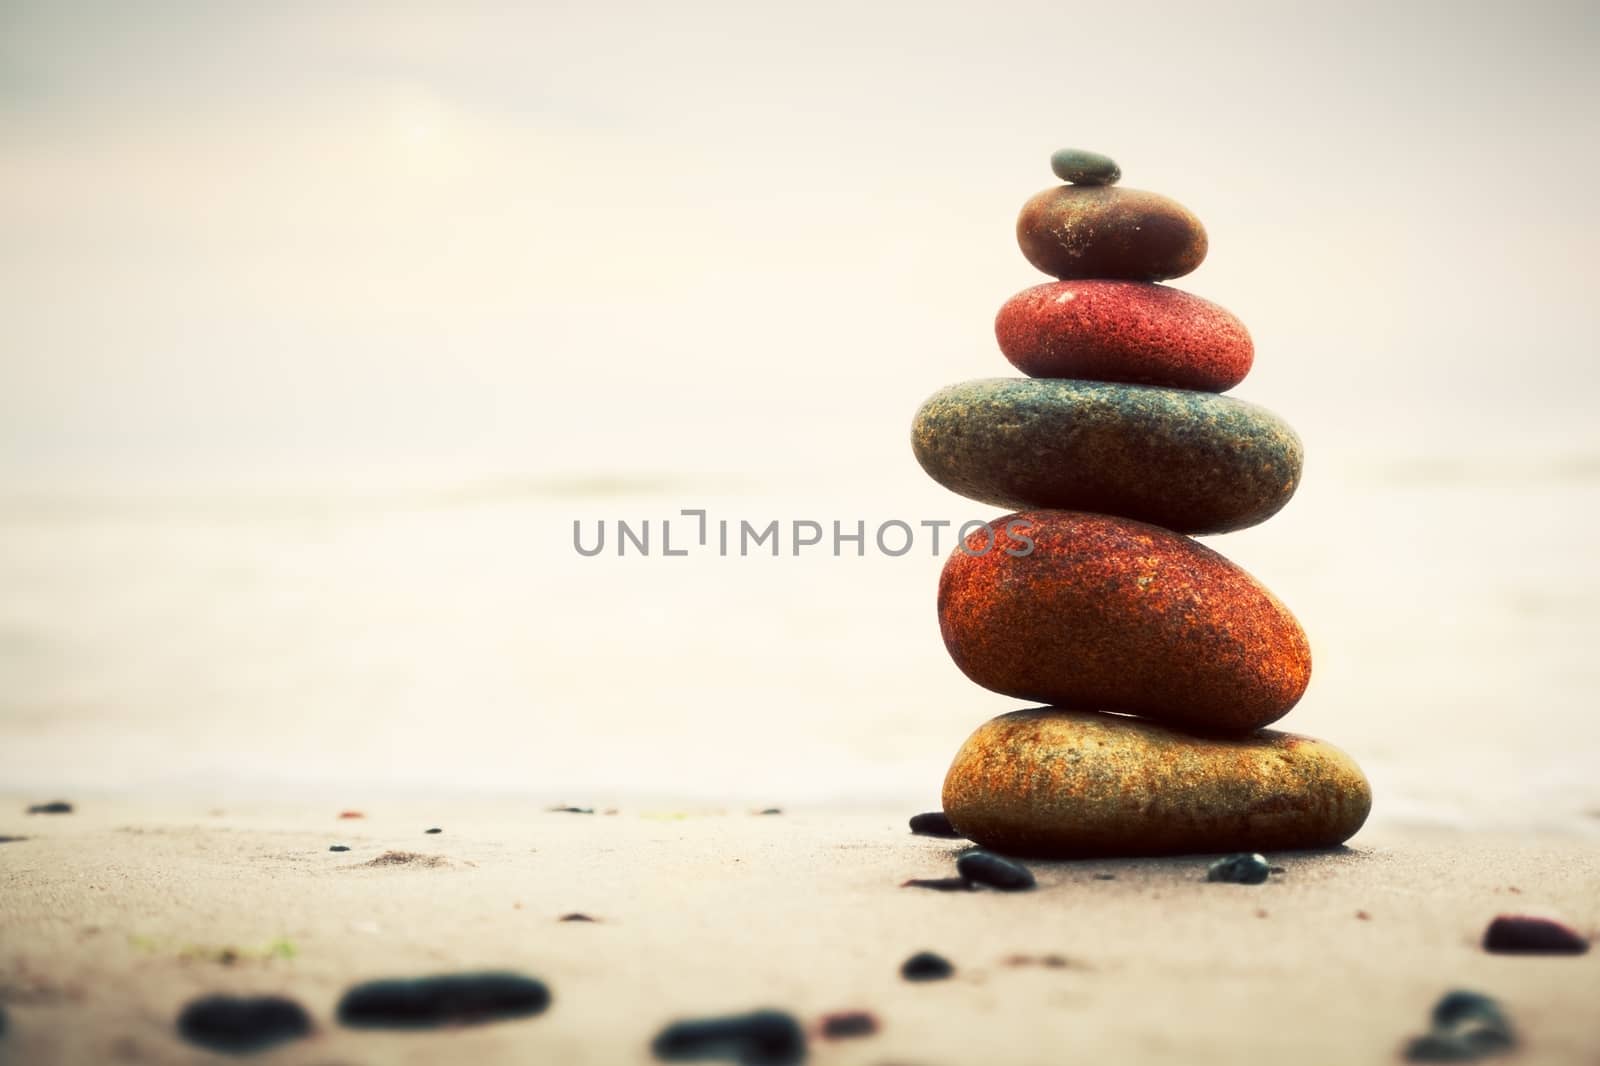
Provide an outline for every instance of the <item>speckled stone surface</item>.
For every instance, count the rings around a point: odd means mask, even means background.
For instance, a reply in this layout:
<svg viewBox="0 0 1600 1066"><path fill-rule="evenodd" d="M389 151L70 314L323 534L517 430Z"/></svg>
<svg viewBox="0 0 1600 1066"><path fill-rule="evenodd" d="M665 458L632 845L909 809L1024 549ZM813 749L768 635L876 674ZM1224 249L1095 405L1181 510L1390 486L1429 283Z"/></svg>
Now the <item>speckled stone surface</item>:
<svg viewBox="0 0 1600 1066"><path fill-rule="evenodd" d="M1052 282L1026 289L1005 302L996 318L995 331L1002 351L1015 367L1032 377L1070 378L1134 383L1223 392L1242 381L1252 366L1254 350L1248 330L1235 316L1219 306L1194 295L1162 285L1128 281L1078 280Z"/></svg>
<svg viewBox="0 0 1600 1066"><path fill-rule="evenodd" d="M986 722L962 745L942 788L944 810L962 833L988 849L1020 856L1073 857L1285 850L1336 846L1352 836L1364 823L1371 806L1371 788L1359 767L1339 749L1314 739L1266 729L1239 739L1197 738L1137 719L1093 712L1039 708L1014 712Z"/></svg>
<svg viewBox="0 0 1600 1066"><path fill-rule="evenodd" d="M938 483L973 500L1013 509L1040 507L1091 511L1139 519L1185 533L1215 533L1249 527L1275 514L1293 496L1302 470L1302 446L1291 427L1267 410L1239 400L1197 391L1063 379L981 379L944 388L924 403L914 419L911 444L920 464Z"/></svg>
<svg viewBox="0 0 1600 1066"><path fill-rule="evenodd" d="M1130 712L1186 729L1237 733L1261 727L1281 717L1299 700L1309 681L1312 661L1306 636L1290 611L1248 573L1221 555L1187 537L1148 524L1106 516L1065 511L1026 511L992 521L996 538L978 532L951 553L942 572L937 601L939 624L948 650L958 667L977 684L1009 696L1080 709Z"/></svg>
<svg viewBox="0 0 1600 1066"><path fill-rule="evenodd" d="M1051 155L1051 166L1053 173L1063 181L1075 184L1103 186L1115 184L1121 177L1121 169L1115 161L1103 154L1077 148L1061 148Z"/></svg>
<svg viewBox="0 0 1600 1066"><path fill-rule="evenodd" d="M1053 187L1035 195L1024 204L1017 223L1017 237L1024 255L1036 268L1059 279L1095 278L1155 281L1181 276L1194 270L1204 260L1208 246L1206 233L1198 218L1177 202L1152 192L1109 186L1066 185Z"/></svg>

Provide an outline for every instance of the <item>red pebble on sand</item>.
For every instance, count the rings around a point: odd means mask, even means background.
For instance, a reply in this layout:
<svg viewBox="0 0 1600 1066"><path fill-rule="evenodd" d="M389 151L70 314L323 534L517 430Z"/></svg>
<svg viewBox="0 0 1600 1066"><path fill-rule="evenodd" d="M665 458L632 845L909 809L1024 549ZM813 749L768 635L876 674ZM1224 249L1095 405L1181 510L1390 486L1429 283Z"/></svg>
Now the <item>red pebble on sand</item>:
<svg viewBox="0 0 1600 1066"><path fill-rule="evenodd" d="M1578 932L1556 919L1537 915L1500 915L1493 920L1485 932L1483 946L1486 951L1498 953L1558 954L1581 954L1587 952L1589 945L1587 940Z"/></svg>
<svg viewBox="0 0 1600 1066"><path fill-rule="evenodd" d="M1002 352L1018 369L1035 378L1070 378L1164 386L1222 393L1242 381L1253 363L1253 343L1244 325L1226 309L1186 292L1157 284L1111 280L1074 280L1043 284L1014 295L1001 309L994 324Z"/></svg>

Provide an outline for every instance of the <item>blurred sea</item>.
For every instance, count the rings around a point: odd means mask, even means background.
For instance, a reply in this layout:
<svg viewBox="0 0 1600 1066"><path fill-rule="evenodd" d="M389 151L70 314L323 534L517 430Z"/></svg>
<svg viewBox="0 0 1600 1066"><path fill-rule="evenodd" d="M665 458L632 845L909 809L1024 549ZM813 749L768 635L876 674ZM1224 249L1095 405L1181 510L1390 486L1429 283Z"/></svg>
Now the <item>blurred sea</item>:
<svg viewBox="0 0 1600 1066"><path fill-rule="evenodd" d="M0 779L41 799L138 790L201 793L215 802L290 792L361 804L379 792L513 793L548 803L933 807L947 762L971 728L1019 703L972 686L945 657L932 606L941 561L921 538L905 557L830 555L723 557L701 548L682 558L617 556L579 557L572 545L572 521L653 520L704 507L710 520L866 522L991 518L996 512L919 483L913 468L887 496L879 480L787 476L780 482L588 476L555 480L472 480L365 490L245 488L203 492L10 490L0 504ZM1310 693L1280 726L1328 738L1366 766L1377 793L1374 822L1600 832L1599 565L1600 459L1584 455L1506 459L1381 461L1350 454L1312 467L1299 496L1272 522L1206 542L1255 573L1299 615L1317 658ZM693 540L694 520L676 517L674 546Z"/></svg>

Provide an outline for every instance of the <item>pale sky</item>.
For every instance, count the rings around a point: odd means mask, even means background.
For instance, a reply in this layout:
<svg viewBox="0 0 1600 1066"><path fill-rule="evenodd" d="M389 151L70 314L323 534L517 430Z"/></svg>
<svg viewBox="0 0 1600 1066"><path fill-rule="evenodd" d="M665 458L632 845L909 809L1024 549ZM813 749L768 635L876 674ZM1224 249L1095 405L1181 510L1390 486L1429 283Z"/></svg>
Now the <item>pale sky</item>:
<svg viewBox="0 0 1600 1066"><path fill-rule="evenodd" d="M906 439L911 415L924 396L954 380L1014 373L993 343L992 315L1011 293L1045 280L1020 257L1011 228L1024 198L1051 183L1049 151L1069 143L1113 154L1129 186L1159 190L1193 208L1211 232L1210 259L1175 285L1228 306L1255 334L1257 369L1234 394L1271 406L1300 430L1310 454L1590 449L1600 303L1596 296L1600 9L1591 4L1041 4L690 3L325 5L5 3L0 12L0 466L7 476L197 478L438 470L463 475L576 471L837 471L890 480L915 476Z"/></svg>

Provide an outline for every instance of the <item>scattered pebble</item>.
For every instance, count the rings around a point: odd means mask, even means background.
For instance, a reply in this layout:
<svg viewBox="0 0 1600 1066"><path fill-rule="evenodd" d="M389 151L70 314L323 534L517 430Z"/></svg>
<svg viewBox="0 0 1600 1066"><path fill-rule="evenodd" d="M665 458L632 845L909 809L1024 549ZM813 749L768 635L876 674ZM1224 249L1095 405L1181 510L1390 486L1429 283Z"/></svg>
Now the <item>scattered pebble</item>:
<svg viewBox="0 0 1600 1066"><path fill-rule="evenodd" d="M1015 954L1007 957L1004 961L1005 965L1015 967L1038 965L1048 968L1057 969L1069 968L1073 965L1070 959L1062 955L1052 953L1044 955Z"/></svg>
<svg viewBox="0 0 1600 1066"><path fill-rule="evenodd" d="M0 844L25 841L29 838L22 836L0 835Z"/></svg>
<svg viewBox="0 0 1600 1066"><path fill-rule="evenodd" d="M760 810L757 814L766 816L781 815L784 813L782 809L777 807L770 807Z"/></svg>
<svg viewBox="0 0 1600 1066"><path fill-rule="evenodd" d="M976 890L977 884L963 877L949 877L945 878L921 879L911 879L902 883L900 887L912 887L925 888L940 891L969 891Z"/></svg>
<svg viewBox="0 0 1600 1066"><path fill-rule="evenodd" d="M340 819L360 819L365 818L365 814L357 810L343 810L336 816Z"/></svg>
<svg viewBox="0 0 1600 1066"><path fill-rule="evenodd" d="M330 846L329 851L338 853L347 852L351 850L349 846L340 844L337 844Z"/></svg>
<svg viewBox="0 0 1600 1066"><path fill-rule="evenodd" d="M475 1024L540 1014L548 1007L551 997L547 986L539 980L508 972L485 972L371 981L355 986L345 993L336 1010L341 1024L356 1028L434 1028L448 1025Z"/></svg>
<svg viewBox="0 0 1600 1066"><path fill-rule="evenodd" d="M1468 1061L1507 1051L1516 1044L1515 1035L1496 1000L1475 992L1456 990L1446 994L1433 1008L1430 1031L1411 1040L1404 1049L1407 1061L1426 1062Z"/></svg>
<svg viewBox="0 0 1600 1066"><path fill-rule="evenodd" d="M400 865L413 865L425 868L436 868L448 866L450 861L441 856L397 850L388 850L362 865L370 867L384 867Z"/></svg>
<svg viewBox="0 0 1600 1066"><path fill-rule="evenodd" d="M440 834L443 830L439 827L432 827L425 830L425 834Z"/></svg>
<svg viewBox="0 0 1600 1066"><path fill-rule="evenodd" d="M1116 874L1102 872L1093 875L1093 880L1106 881L1116 880Z"/></svg>
<svg viewBox="0 0 1600 1066"><path fill-rule="evenodd" d="M1236 853L1216 860L1209 865L1206 878L1207 882L1221 882L1245 884L1261 884L1268 880L1271 869L1264 857L1258 853Z"/></svg>
<svg viewBox="0 0 1600 1066"><path fill-rule="evenodd" d="M590 807L564 806L559 805L548 808L549 812L558 813L589 814L594 814L594 808Z"/></svg>
<svg viewBox="0 0 1600 1066"><path fill-rule="evenodd" d="M562 922L574 922L593 923L599 920L587 914L579 912L573 912L561 916L558 920Z"/></svg>
<svg viewBox="0 0 1600 1066"><path fill-rule="evenodd" d="M901 974L904 979L910 981L928 981L945 979L954 975L955 968L946 958L932 952L924 951L910 956L901 966Z"/></svg>
<svg viewBox="0 0 1600 1066"><path fill-rule="evenodd" d="M53 801L45 803L33 805L27 808L27 813L31 815L48 814L68 814L73 813L74 808L71 803L63 801Z"/></svg>
<svg viewBox="0 0 1600 1066"><path fill-rule="evenodd" d="M765 1009L738 1015L677 1021L663 1029L652 1042L652 1050L657 1058L669 1061L682 1061L715 1058L726 1059L745 1064L769 1064L773 1066L799 1062L805 1057L806 1043L804 1032L794 1016L781 1011Z"/></svg>
<svg viewBox="0 0 1600 1066"><path fill-rule="evenodd" d="M946 815L941 811L919 813L911 817L908 823L913 834L959 839L963 837L953 826Z"/></svg>
<svg viewBox="0 0 1600 1066"><path fill-rule="evenodd" d="M867 1036L874 1034L879 1030L880 1024L876 1016L868 1011L856 1010L849 1010L826 1014L819 1023L819 1031L825 1039L840 1039Z"/></svg>
<svg viewBox="0 0 1600 1066"><path fill-rule="evenodd" d="M1487 928L1482 942L1486 951L1500 953L1548 954L1581 954L1587 952L1590 945L1584 936L1557 918L1535 915L1503 914L1494 918Z"/></svg>
<svg viewBox="0 0 1600 1066"><path fill-rule="evenodd" d="M1372 919L1370 913L1364 910L1359 910L1355 912L1355 916L1358 920L1367 921Z"/></svg>
<svg viewBox="0 0 1600 1066"><path fill-rule="evenodd" d="M242 1053L255 1051L308 1035L312 1028L310 1016L297 1002L280 996L242 997L215 995L193 1000L184 1007L176 1021L180 1035L191 1043L216 1051Z"/></svg>
<svg viewBox="0 0 1600 1066"><path fill-rule="evenodd" d="M1005 891L1017 891L1030 889L1036 886L1035 877L1026 866L983 849L975 849L959 856L957 860L958 872L966 879Z"/></svg>
<svg viewBox="0 0 1600 1066"><path fill-rule="evenodd" d="M1063 181L1073 184L1102 186L1115 184L1122 177L1120 167L1110 157L1087 150L1071 148L1061 148L1051 155L1051 168L1054 174Z"/></svg>

